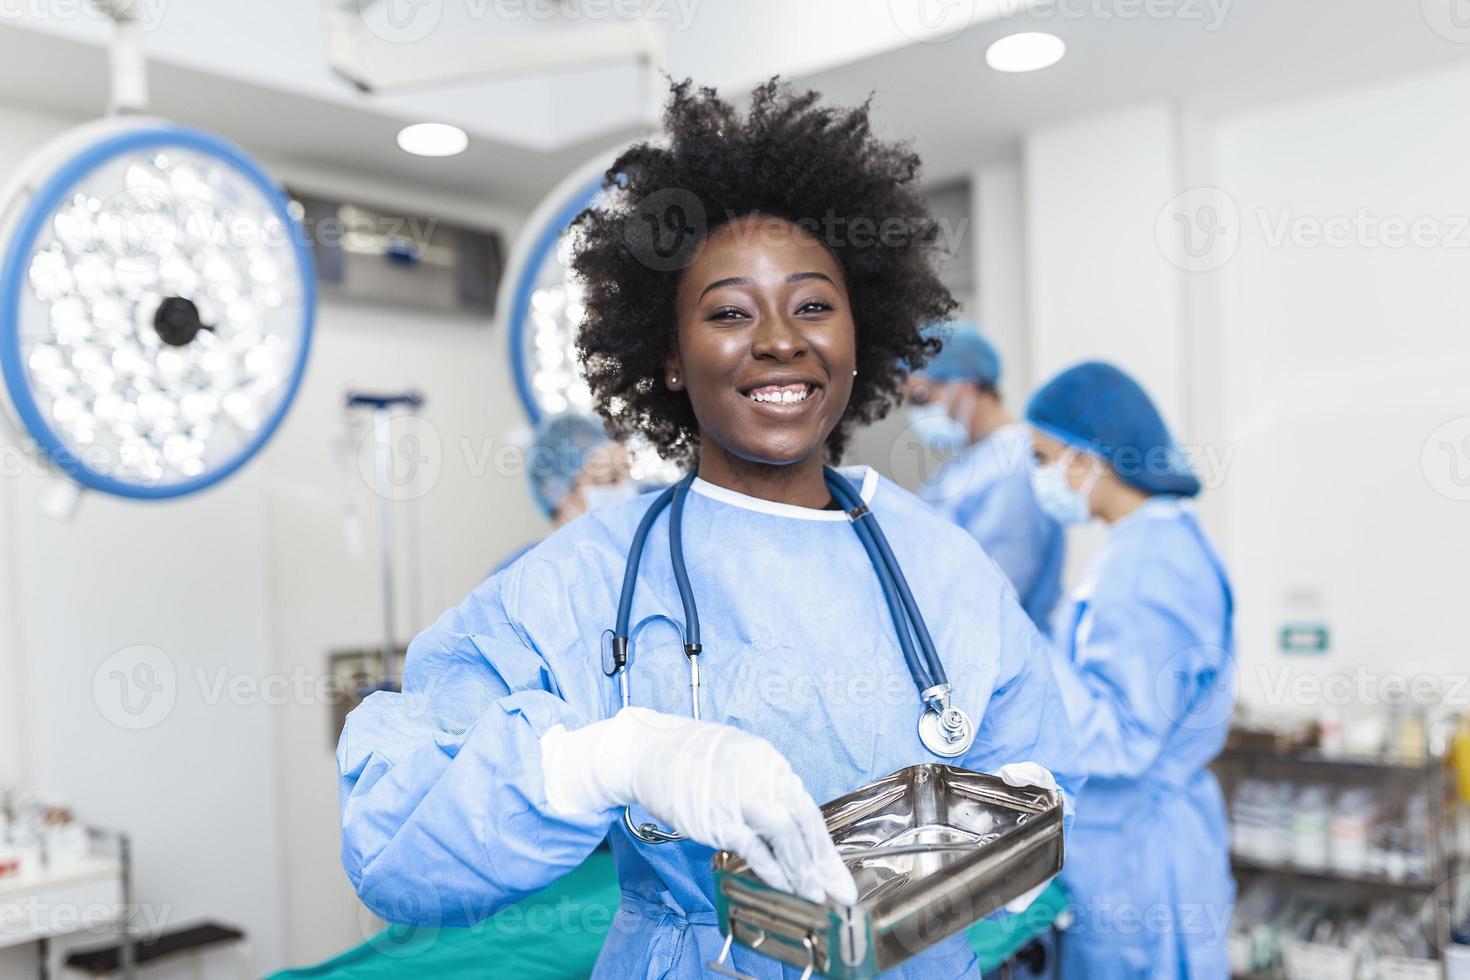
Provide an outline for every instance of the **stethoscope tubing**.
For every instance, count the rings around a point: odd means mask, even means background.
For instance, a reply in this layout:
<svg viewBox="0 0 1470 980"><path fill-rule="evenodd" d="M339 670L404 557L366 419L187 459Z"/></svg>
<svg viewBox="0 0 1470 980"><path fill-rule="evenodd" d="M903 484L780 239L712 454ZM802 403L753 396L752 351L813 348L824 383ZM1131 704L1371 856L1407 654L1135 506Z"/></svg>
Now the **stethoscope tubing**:
<svg viewBox="0 0 1470 980"><path fill-rule="evenodd" d="M647 538L656 519L673 498L678 484L662 491L648 508L636 529L627 555L614 632L614 656L617 669L626 668L632 603L636 587L638 571Z"/></svg>
<svg viewBox="0 0 1470 980"><path fill-rule="evenodd" d="M922 702L937 713L949 714L948 685L943 667L926 624L896 558L875 515L870 512L856 489L831 466L824 468L824 481L846 515L871 563L894 626L899 645ZM690 666L691 713L697 721L701 715L698 659L702 649L698 611L684 556L682 526L684 504L696 475L692 472L656 496L636 528L627 557L612 642L612 674L617 676L622 706L632 703L628 681L631 639L630 624L637 577L647 539L659 514L668 507L670 560L684 615L684 650ZM629 807L624 809L623 820L631 835L647 844L683 840L683 835L648 824L635 824Z"/></svg>
<svg viewBox="0 0 1470 980"><path fill-rule="evenodd" d="M888 602L901 647L904 647L912 676L921 693L947 683L946 675L929 631L897 560L875 516L867 510L856 490L836 471L828 468L826 472L827 482L840 504L846 509L875 569L880 587ZM905 644L906 628L912 629L923 658L922 664L913 653L911 644Z"/></svg>
<svg viewBox="0 0 1470 980"><path fill-rule="evenodd" d="M903 656L920 693L947 683L943 666L917 603L876 517L867 511L857 491L838 473L829 467L824 474L827 485L845 511L873 566L892 619ZM692 472L657 496L635 530L626 562L614 634L614 660L618 670L626 666L632 606L638 572L646 541L655 521L665 507L670 507L670 551L671 563L685 617L684 634L686 655L697 656L701 649L698 610L683 554L682 523L684 501L696 475Z"/></svg>
<svg viewBox="0 0 1470 980"><path fill-rule="evenodd" d="M861 499L841 477L828 469L827 484L839 504L848 514L850 522L874 569L881 592L888 607L900 647L910 673L921 692L929 687L924 662L915 646L914 635L909 627L907 611L897 590L891 587L890 572L872 535L872 528L863 517L852 519L853 512L862 505Z"/></svg>
<svg viewBox="0 0 1470 980"><path fill-rule="evenodd" d="M690 475L679 481L675 486L670 511L670 526L669 530L671 563L685 616L684 628L686 653L696 656L700 648L700 628L699 617L683 554L682 525L684 505L692 480Z"/></svg>

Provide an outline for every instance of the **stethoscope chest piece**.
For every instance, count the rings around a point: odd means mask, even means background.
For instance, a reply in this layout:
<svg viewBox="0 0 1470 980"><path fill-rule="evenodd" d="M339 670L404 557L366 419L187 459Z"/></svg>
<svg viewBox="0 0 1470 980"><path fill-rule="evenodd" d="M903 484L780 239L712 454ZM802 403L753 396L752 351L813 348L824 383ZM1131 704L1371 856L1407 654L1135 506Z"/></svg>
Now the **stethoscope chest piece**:
<svg viewBox="0 0 1470 980"><path fill-rule="evenodd" d="M949 685L940 685L926 691L926 706L918 721L918 733L923 746L939 757L952 758L964 755L972 746L976 732L972 721L963 709L949 703Z"/></svg>
<svg viewBox="0 0 1470 980"><path fill-rule="evenodd" d="M618 663L615 652L617 647L615 635L613 630L609 629L602 632L600 648L602 669L607 678L615 676L623 665Z"/></svg>

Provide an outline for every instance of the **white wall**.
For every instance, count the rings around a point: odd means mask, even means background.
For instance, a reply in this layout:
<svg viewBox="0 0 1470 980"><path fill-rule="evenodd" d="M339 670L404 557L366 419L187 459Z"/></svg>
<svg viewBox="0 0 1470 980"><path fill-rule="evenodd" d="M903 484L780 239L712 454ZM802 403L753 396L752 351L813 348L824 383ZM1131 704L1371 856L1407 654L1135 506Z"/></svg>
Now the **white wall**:
<svg viewBox="0 0 1470 980"><path fill-rule="evenodd" d="M1293 678L1332 676L1353 701L1373 701L1384 678L1434 673L1456 688L1465 707L1464 555L1470 554L1470 293L1470 186L1462 179L1470 135L1444 121L1456 117L1470 93L1470 68L1393 78L1341 92L1212 118L1184 106L1146 105L1072 121L1027 135L1022 156L1027 327L1035 382L1083 356L1111 359L1137 375L1156 398L1182 444L1210 455L1201 509L1234 574L1243 699L1252 706L1317 716L1342 697L1292 685ZM1332 650L1324 657L1285 656L1276 649L1284 621L1322 619L1333 632ZM1201 238L1212 220L1220 234L1214 251L1191 257L1176 239L1175 213ZM1014 292L1015 269L981 263L980 299ZM1097 544L1095 534L1074 538L1084 556ZM1402 242L1416 220L1427 242ZM1322 243L1323 230L1347 240Z"/></svg>
<svg viewBox="0 0 1470 980"><path fill-rule="evenodd" d="M1179 419L1183 401L1179 271L1159 249L1152 218L1171 196L1177 177L1177 127L1174 111L1166 104L1150 103L1038 131L1026 137L1024 152L1028 294L1032 372L1038 382L1079 361L1098 357L1116 362L1139 378L1171 423Z"/></svg>
<svg viewBox="0 0 1470 980"><path fill-rule="evenodd" d="M20 608L17 601L19 572L12 558L16 549L17 520L14 482L8 474L21 472L27 465L9 443L6 427L0 419L0 447L6 451L3 471L6 475L0 482L0 785L11 785L20 778L23 764L22 737L28 731L26 702L22 694L24 679L21 659L9 654L21 643ZM0 185L5 185L31 150L65 129L67 121L53 116L5 107L0 113L6 126L7 139L0 142Z"/></svg>
<svg viewBox="0 0 1470 980"><path fill-rule="evenodd" d="M222 670L233 676L261 677L270 671L265 541L264 474L257 469L217 491L165 508L91 498L74 521L65 524L36 516L45 484L40 477L13 481L16 520L7 550L17 567L15 601L24 682L18 693L26 705L27 733L21 750L25 780L71 805L88 822L132 834L136 893L151 921L177 922L204 915L246 926L262 965L279 962L282 946L280 845L275 817L278 778L269 711L264 706L212 701L198 678ZM119 659L135 644L149 648L145 665ZM131 707L145 728L131 730Z"/></svg>
<svg viewBox="0 0 1470 980"><path fill-rule="evenodd" d="M1013 411L1019 414L1035 380L1030 361L1031 333L1026 294L1026 231L1022 172L1018 161L992 162L972 173L972 221L977 289L975 316L982 330L995 345L1002 359L1002 389Z"/></svg>
<svg viewBox="0 0 1470 980"><path fill-rule="evenodd" d="M1470 427L1452 424L1470 414L1470 229L1470 185L1464 180L1470 133L1446 121L1459 118L1470 91L1470 68L1391 80L1312 100L1297 101L1226 119L1216 129L1219 183L1239 209L1241 233L1237 254L1221 269L1223 373L1228 382L1230 440L1239 450L1225 488L1231 522L1226 544L1235 569L1246 694L1258 702L1280 669L1343 673L1362 665L1380 672L1440 671L1464 678L1467 636L1463 608L1470 540L1470 503L1446 495L1470 496ZM1272 240L1283 219L1300 229L1361 214L1374 221L1423 219L1432 244L1391 247L1375 230L1351 235L1342 247ZM1286 658L1274 653L1276 628L1288 613L1287 592L1314 592L1335 633L1334 651L1325 659Z"/></svg>
<svg viewBox="0 0 1470 980"><path fill-rule="evenodd" d="M0 480L0 780L22 779L68 802L90 823L129 831L135 839L138 901L173 924L206 915L239 924L251 935L256 973L316 961L361 941L373 925L359 910L339 863L330 709L315 693L329 650L376 644L380 632L375 500L357 466L344 466L332 449L342 430L342 395L347 388L421 388L429 398L414 434L439 477L416 502L400 504L400 640L463 596L500 556L544 527L518 472L496 473L484 448L500 444L522 418L511 387L499 326L398 310L325 303L305 383L286 422L260 456L226 484L184 501L149 505L88 496L74 522L59 523L37 512L48 481L32 475ZM156 646L177 685L172 707L159 722L136 732L117 727L117 699L109 694L114 652L134 644ZM13 109L0 110L0 175L68 121ZM294 181L347 189L373 203L403 203L403 191L286 167ZM512 234L519 215L488 215L470 202L436 201L417 194L408 207L440 206L433 213L497 218ZM348 550L343 515L349 498L363 511L363 550ZM0 951L0 977L32 971L29 949ZM284 681L285 704L250 693ZM221 680L244 685L245 698L217 695ZM416 561L404 554L417 524ZM215 964L226 975L239 968L226 957Z"/></svg>

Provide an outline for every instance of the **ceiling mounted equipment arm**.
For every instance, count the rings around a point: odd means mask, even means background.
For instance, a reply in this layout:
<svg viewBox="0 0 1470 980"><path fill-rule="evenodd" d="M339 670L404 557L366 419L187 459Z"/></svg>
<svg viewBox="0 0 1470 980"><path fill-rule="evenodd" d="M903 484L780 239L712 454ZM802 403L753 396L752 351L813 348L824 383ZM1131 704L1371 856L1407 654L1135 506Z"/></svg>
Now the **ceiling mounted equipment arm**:
<svg viewBox="0 0 1470 980"><path fill-rule="evenodd" d="M327 61L331 69L364 92L387 92L506 77L514 77L608 65L632 63L653 66L662 63L664 44L660 32L645 19L615 19L552 31L521 32L493 38L480 33L470 36L420 27L398 40L390 39L370 28L364 14L385 0L321 0L326 20ZM435 17L433 9L416 16Z"/></svg>
<svg viewBox="0 0 1470 980"><path fill-rule="evenodd" d="M140 20L141 0L92 0L92 6L113 22L113 37L109 45L110 77L109 115L143 114L147 111L149 98L145 56Z"/></svg>

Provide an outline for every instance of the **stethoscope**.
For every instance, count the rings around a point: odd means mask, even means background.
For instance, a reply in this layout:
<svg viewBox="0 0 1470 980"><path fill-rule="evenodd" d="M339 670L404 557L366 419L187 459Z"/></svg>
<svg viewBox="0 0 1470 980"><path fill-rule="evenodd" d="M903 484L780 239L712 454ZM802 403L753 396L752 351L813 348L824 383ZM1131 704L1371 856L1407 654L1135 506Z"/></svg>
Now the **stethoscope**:
<svg viewBox="0 0 1470 980"><path fill-rule="evenodd" d="M975 729L967 713L950 703L951 688L931 636L897 561L875 517L849 482L831 467L823 468L826 485L849 519L871 561L893 621L901 649L923 705L918 722L918 734L924 746L939 757L952 758L965 754L974 741ZM668 507L671 564L684 613L684 651L689 665L692 718L700 719L700 678L698 660L701 651L699 618L683 555L682 526L684 504L695 477L693 472L659 494L638 525L629 549L614 630L604 632L604 674L617 677L622 707L631 706L628 677L631 608L640 563L648 534L660 513ZM629 808L625 808L623 820L629 833L649 845L682 840L684 836L651 823L635 824Z"/></svg>

